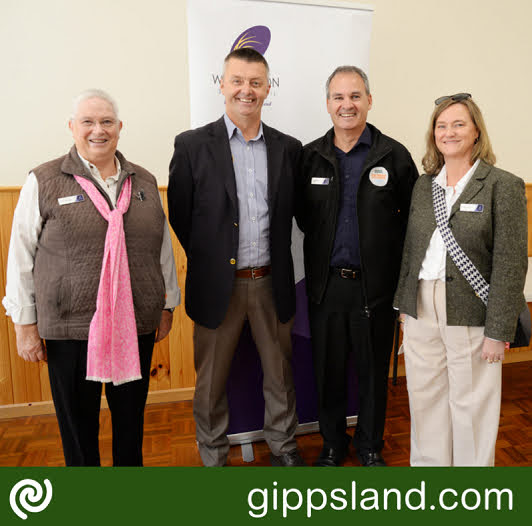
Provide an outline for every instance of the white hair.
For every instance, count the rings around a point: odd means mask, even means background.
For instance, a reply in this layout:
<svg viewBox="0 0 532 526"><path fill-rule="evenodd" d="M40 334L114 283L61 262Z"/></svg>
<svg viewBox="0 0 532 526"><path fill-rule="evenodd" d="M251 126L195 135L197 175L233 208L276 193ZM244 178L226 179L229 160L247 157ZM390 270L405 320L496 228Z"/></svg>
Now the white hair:
<svg viewBox="0 0 532 526"><path fill-rule="evenodd" d="M73 101L73 105L72 109L71 120L73 120L77 113L79 105L84 101L93 98L98 98L103 100L109 103L112 108L116 118L119 120L118 106L115 100L106 92L100 89L88 89L79 94Z"/></svg>

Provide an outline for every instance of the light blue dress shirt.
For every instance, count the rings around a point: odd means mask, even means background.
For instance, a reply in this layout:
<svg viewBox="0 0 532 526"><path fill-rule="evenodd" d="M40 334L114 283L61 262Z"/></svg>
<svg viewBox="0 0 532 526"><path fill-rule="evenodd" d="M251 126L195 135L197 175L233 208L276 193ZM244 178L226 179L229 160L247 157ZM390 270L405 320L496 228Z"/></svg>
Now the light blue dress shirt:
<svg viewBox="0 0 532 526"><path fill-rule="evenodd" d="M224 118L227 129L234 167L239 211L239 244L237 258L237 269L266 266L270 264L269 237L270 224L269 219L267 166L267 153L262 124L256 137L246 142L240 130L225 113Z"/></svg>

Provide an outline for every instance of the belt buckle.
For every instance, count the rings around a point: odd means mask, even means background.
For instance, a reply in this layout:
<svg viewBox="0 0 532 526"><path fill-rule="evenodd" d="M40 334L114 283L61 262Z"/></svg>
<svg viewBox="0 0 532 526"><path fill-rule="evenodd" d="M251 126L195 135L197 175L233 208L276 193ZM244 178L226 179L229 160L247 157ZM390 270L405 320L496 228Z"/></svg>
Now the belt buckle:
<svg viewBox="0 0 532 526"><path fill-rule="evenodd" d="M349 269L342 268L341 270L340 268L340 276L345 279L353 279L354 277L354 271L353 271Z"/></svg>
<svg viewBox="0 0 532 526"><path fill-rule="evenodd" d="M262 276L255 276L255 272L259 270L259 268L255 267L250 269L251 273L251 279L256 280L254 279L258 279Z"/></svg>

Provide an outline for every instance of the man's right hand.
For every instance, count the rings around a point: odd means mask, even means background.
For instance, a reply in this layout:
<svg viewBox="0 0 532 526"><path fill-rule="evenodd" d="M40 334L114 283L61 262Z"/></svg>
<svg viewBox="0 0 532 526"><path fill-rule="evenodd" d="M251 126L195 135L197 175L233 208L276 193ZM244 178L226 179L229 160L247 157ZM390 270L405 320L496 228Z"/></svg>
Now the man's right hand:
<svg viewBox="0 0 532 526"><path fill-rule="evenodd" d="M27 361L36 362L42 360L46 361L46 351L37 329L37 324L23 325L19 324L15 324L16 342L18 354L22 358Z"/></svg>

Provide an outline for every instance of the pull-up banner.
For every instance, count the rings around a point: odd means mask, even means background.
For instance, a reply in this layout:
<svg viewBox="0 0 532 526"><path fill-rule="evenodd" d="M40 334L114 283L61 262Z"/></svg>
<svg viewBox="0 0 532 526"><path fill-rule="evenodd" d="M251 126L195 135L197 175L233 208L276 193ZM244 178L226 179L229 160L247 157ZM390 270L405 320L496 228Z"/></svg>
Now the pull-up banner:
<svg viewBox="0 0 532 526"><path fill-rule="evenodd" d="M262 120L267 124L300 139L304 144L324 134L332 125L326 109L325 81L338 65L356 65L368 71L372 8L365 6L355 7L346 3L339 7L331 2L325 4L251 0L188 0L188 21L191 127L195 128L217 119L224 113L224 97L219 90L225 56L235 48L252 47L264 55L270 66L270 93L263 106ZM236 351L228 383L228 399L230 410L229 429L231 444L249 443L262 437L264 405L260 362L249 328L246 324ZM299 423L312 425L301 426L297 432L317 430L317 398L313 372L303 265L301 232L294 225L292 243L296 282L297 307L292 339L293 347L293 368ZM357 415L356 377L354 370L350 367L348 416Z"/></svg>
<svg viewBox="0 0 532 526"><path fill-rule="evenodd" d="M224 98L219 89L225 55L237 47L253 47L264 55L270 66L271 91L264 105L262 117L267 124L298 138L305 144L323 134L331 125L325 106L325 80L338 65L356 65L368 71L372 8L367 6L355 8L346 3L344 7L324 5L248 0L188 0L188 31L191 114L191 127L195 128L219 118L224 111Z"/></svg>

